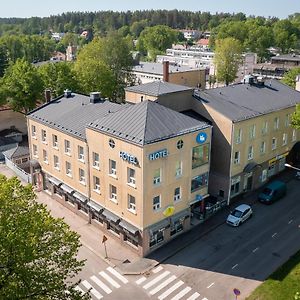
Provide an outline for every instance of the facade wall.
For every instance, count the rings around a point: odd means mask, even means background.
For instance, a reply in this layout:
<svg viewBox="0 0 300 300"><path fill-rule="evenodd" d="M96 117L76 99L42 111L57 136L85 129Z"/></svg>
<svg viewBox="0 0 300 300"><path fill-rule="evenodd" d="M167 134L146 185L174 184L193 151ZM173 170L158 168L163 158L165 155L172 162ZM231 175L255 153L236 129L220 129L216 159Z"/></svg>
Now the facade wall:
<svg viewBox="0 0 300 300"><path fill-rule="evenodd" d="M206 78L204 69L198 70L192 70L187 72L169 73L169 82L172 83L180 85L188 86L193 87L198 87L204 89L205 87L205 82Z"/></svg>
<svg viewBox="0 0 300 300"><path fill-rule="evenodd" d="M157 98L157 96L153 96L147 95L143 93L138 93L127 91L125 91L125 98L126 102L135 103L139 103L146 100L155 101Z"/></svg>
<svg viewBox="0 0 300 300"><path fill-rule="evenodd" d="M182 92L178 92L170 94L160 95L158 98L157 103L158 103L171 109L180 112L188 110L191 108L192 98L193 91L184 91Z"/></svg>
<svg viewBox="0 0 300 300"><path fill-rule="evenodd" d="M0 131L6 129L7 129L13 126L18 129L18 130L24 134L27 134L27 128L26 117L25 115L18 112L15 112L11 110L0 110L0 121L1 119L0 126Z"/></svg>

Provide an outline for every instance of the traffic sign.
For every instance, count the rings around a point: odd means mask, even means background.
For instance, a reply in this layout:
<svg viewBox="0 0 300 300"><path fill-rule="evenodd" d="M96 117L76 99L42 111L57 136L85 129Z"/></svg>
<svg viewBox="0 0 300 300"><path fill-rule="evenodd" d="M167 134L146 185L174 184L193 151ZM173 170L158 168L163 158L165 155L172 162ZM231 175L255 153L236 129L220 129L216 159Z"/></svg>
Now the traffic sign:
<svg viewBox="0 0 300 300"><path fill-rule="evenodd" d="M233 291L236 297L236 300L238 296L242 294L241 293L239 289L235 288L234 287Z"/></svg>
<svg viewBox="0 0 300 300"><path fill-rule="evenodd" d="M105 243L107 240L107 238L104 234L103 236L102 243Z"/></svg>

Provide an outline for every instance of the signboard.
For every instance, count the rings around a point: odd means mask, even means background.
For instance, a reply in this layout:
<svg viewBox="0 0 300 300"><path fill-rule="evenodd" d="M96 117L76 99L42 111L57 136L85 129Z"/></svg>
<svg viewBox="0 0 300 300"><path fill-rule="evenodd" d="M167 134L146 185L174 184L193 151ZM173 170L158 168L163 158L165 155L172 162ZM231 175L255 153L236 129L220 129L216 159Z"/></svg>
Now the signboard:
<svg viewBox="0 0 300 300"><path fill-rule="evenodd" d="M168 150L166 149L162 149L164 150L160 150L153 153L149 154L149 160L154 160L159 159L165 157L169 156L168 155Z"/></svg>
<svg viewBox="0 0 300 300"><path fill-rule="evenodd" d="M200 144L204 143L207 139L207 134L204 132L199 132L197 136L196 137L196 142Z"/></svg>
<svg viewBox="0 0 300 300"><path fill-rule="evenodd" d="M102 243L105 243L107 240L107 238L104 234L103 236Z"/></svg>
<svg viewBox="0 0 300 300"><path fill-rule="evenodd" d="M175 207L171 205L172 206L168 206L163 212L164 216L168 217L174 214L175 208Z"/></svg>
<svg viewBox="0 0 300 300"><path fill-rule="evenodd" d="M119 155L123 160L128 161L128 162L133 164L136 165L138 164L138 161L136 157L123 151L121 151L120 150Z"/></svg>
<svg viewBox="0 0 300 300"><path fill-rule="evenodd" d="M235 288L234 287L233 291L236 297L240 295L241 293L239 289Z"/></svg>
<svg viewBox="0 0 300 300"><path fill-rule="evenodd" d="M280 155L278 155L270 160L269 161L269 166L273 165L274 164L279 160L285 157L290 153L288 152L286 152Z"/></svg>

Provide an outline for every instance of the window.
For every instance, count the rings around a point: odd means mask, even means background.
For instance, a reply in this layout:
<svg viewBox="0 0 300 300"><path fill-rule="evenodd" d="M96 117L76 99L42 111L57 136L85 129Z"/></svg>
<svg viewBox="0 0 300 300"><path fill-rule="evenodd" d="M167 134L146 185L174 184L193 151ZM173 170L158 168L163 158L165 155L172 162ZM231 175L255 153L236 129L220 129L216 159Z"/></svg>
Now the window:
<svg viewBox="0 0 300 300"><path fill-rule="evenodd" d="M164 229L159 229L161 230L153 231L155 232L150 231L150 239L149 246L152 247L164 241Z"/></svg>
<svg viewBox="0 0 300 300"><path fill-rule="evenodd" d="M285 127L288 127L290 124L290 115L288 114L286 114L285 119Z"/></svg>
<svg viewBox="0 0 300 300"><path fill-rule="evenodd" d="M38 150L37 145L33 144L33 155L34 157L38 157Z"/></svg>
<svg viewBox="0 0 300 300"><path fill-rule="evenodd" d="M279 119L277 116L274 120L274 130L278 130L279 128Z"/></svg>
<svg viewBox="0 0 300 300"><path fill-rule="evenodd" d="M271 149L274 150L276 149L277 145L277 139L273 137L272 140L272 144Z"/></svg>
<svg viewBox="0 0 300 300"><path fill-rule="evenodd" d="M175 171L175 175L176 177L180 177L182 174L182 163L181 161L177 161L175 167L176 168Z"/></svg>
<svg viewBox="0 0 300 300"><path fill-rule="evenodd" d="M117 189L114 185L110 185L110 200L116 203L117 203Z"/></svg>
<svg viewBox="0 0 300 300"><path fill-rule="evenodd" d="M179 140L177 143L177 149L182 149L184 144L183 140Z"/></svg>
<svg viewBox="0 0 300 300"><path fill-rule="evenodd" d="M232 197L239 193L240 189L240 184L241 178L242 177L238 176L232 179L231 180L231 191L230 193L231 197Z"/></svg>
<svg viewBox="0 0 300 300"><path fill-rule="evenodd" d="M59 164L59 160L58 156L54 155L53 158L54 168L58 170L59 170L59 166L60 168Z"/></svg>
<svg viewBox="0 0 300 300"><path fill-rule="evenodd" d="M283 146L288 144L287 143L288 138L287 133L283 133L282 144Z"/></svg>
<svg viewBox="0 0 300 300"><path fill-rule="evenodd" d="M238 129L235 135L235 140L236 144L240 144L242 141L242 129L240 129L242 128Z"/></svg>
<svg viewBox="0 0 300 300"><path fill-rule="evenodd" d="M175 188L174 195L174 202L179 201L181 198L181 189L182 188L179 187Z"/></svg>
<svg viewBox="0 0 300 300"><path fill-rule="evenodd" d="M234 155L234 164L239 164L240 162L240 152L238 151L236 151Z"/></svg>
<svg viewBox="0 0 300 300"><path fill-rule="evenodd" d="M71 163L67 161L66 162L66 175L70 177L72 177Z"/></svg>
<svg viewBox="0 0 300 300"><path fill-rule="evenodd" d="M127 177L128 175L127 181L129 184L134 185L136 184L135 174L135 170L131 168L127 168Z"/></svg>
<svg viewBox="0 0 300 300"><path fill-rule="evenodd" d="M80 161L84 161L84 148L82 146L78 146L78 158Z"/></svg>
<svg viewBox="0 0 300 300"><path fill-rule="evenodd" d="M202 165L208 162L209 158L209 144L204 144L206 145L201 145L194 147L193 146L192 155L192 167L193 169Z"/></svg>
<svg viewBox="0 0 300 300"><path fill-rule="evenodd" d="M113 139L109 139L109 145L111 148L115 148L115 143Z"/></svg>
<svg viewBox="0 0 300 300"><path fill-rule="evenodd" d="M46 150L43 150L43 161L48 164L48 155Z"/></svg>
<svg viewBox="0 0 300 300"><path fill-rule="evenodd" d="M161 208L161 196L159 195L160 196L155 196L153 199L153 210L155 211Z"/></svg>
<svg viewBox="0 0 300 300"><path fill-rule="evenodd" d="M58 148L58 139L57 135L54 135L53 133L52 138L52 143L54 148Z"/></svg>
<svg viewBox="0 0 300 300"><path fill-rule="evenodd" d="M249 134L249 138L252 139L256 138L255 137L255 132L256 128L254 124L250 126Z"/></svg>
<svg viewBox="0 0 300 300"><path fill-rule="evenodd" d="M159 169L161 168L157 169L154 171L153 184L156 185L160 183L161 183L161 169Z"/></svg>
<svg viewBox="0 0 300 300"><path fill-rule="evenodd" d="M268 129L268 122L266 121L264 121L262 129L262 135L265 135L267 133Z"/></svg>
<svg viewBox="0 0 300 300"><path fill-rule="evenodd" d="M42 142L46 143L47 141L46 142L47 137L46 130L42 130L41 133Z"/></svg>
<svg viewBox="0 0 300 300"><path fill-rule="evenodd" d="M254 153L254 151L253 146L249 146L248 151L248 160L249 160L253 159Z"/></svg>
<svg viewBox="0 0 300 300"><path fill-rule="evenodd" d="M115 176L116 176L117 172L116 174L116 161L109 159L109 174Z"/></svg>
<svg viewBox="0 0 300 300"><path fill-rule="evenodd" d="M99 169L100 165L99 158L99 154L94 152L92 154L92 163L94 168Z"/></svg>
<svg viewBox="0 0 300 300"><path fill-rule="evenodd" d="M136 201L134 196L130 195L128 195L128 210L135 213L136 211Z"/></svg>
<svg viewBox="0 0 300 300"><path fill-rule="evenodd" d="M99 177L93 176L93 189L95 192L100 193L100 181Z"/></svg>
<svg viewBox="0 0 300 300"><path fill-rule="evenodd" d="M265 141L262 141L261 144L260 149L260 153L263 154L265 153L266 149L266 145Z"/></svg>
<svg viewBox="0 0 300 300"><path fill-rule="evenodd" d="M268 171L269 170L265 169L262 171L261 182L265 182L267 179Z"/></svg>
<svg viewBox="0 0 300 300"><path fill-rule="evenodd" d="M176 222L171 222L170 231L170 235L172 236L179 232L183 231L183 226L184 218L179 218L181 219L174 221Z"/></svg>
<svg viewBox="0 0 300 300"><path fill-rule="evenodd" d="M79 168L79 181L80 183L85 185L85 171L83 169Z"/></svg>
<svg viewBox="0 0 300 300"><path fill-rule="evenodd" d="M208 182L208 173L204 173L204 174L199 175L192 178L191 185L191 193L192 193L206 186L207 186Z"/></svg>
<svg viewBox="0 0 300 300"><path fill-rule="evenodd" d="M293 142L296 141L297 136L296 131L297 130L293 129L292 134L292 140Z"/></svg>
<svg viewBox="0 0 300 300"><path fill-rule="evenodd" d="M32 137L36 138L36 126L35 125L31 125L31 133Z"/></svg>
<svg viewBox="0 0 300 300"><path fill-rule="evenodd" d="M65 150L66 155L67 154L71 154L71 145L69 140L65 140L64 142Z"/></svg>

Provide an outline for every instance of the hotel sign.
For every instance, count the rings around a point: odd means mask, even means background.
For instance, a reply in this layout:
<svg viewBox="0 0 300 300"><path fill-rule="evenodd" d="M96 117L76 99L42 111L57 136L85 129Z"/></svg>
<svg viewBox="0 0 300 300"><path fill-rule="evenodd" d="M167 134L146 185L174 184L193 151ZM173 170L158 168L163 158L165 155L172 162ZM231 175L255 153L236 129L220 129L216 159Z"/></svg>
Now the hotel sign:
<svg viewBox="0 0 300 300"><path fill-rule="evenodd" d="M201 144L205 142L207 139L207 134L204 132L199 132L197 136L196 135L196 139L197 143Z"/></svg>
<svg viewBox="0 0 300 300"><path fill-rule="evenodd" d="M129 162L130 163L136 165L138 164L138 161L136 157L123 151L120 151L119 154L122 159Z"/></svg>
<svg viewBox="0 0 300 300"><path fill-rule="evenodd" d="M168 150L166 149L162 149L164 150L160 150L153 153L149 154L149 160L154 160L159 159L165 157L169 156L168 155Z"/></svg>

